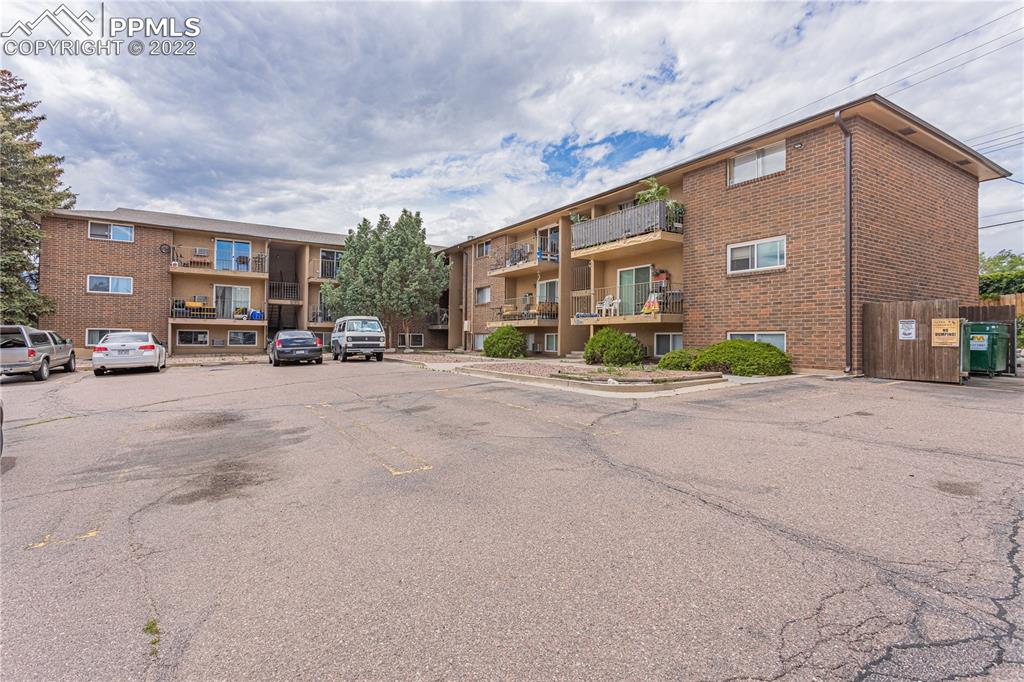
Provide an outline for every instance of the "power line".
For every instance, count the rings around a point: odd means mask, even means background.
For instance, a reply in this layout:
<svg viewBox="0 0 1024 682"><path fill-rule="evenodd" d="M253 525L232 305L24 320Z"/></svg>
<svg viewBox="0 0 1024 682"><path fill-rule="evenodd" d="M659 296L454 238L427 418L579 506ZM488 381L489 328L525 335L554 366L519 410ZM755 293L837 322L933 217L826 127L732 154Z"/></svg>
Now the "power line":
<svg viewBox="0 0 1024 682"><path fill-rule="evenodd" d="M1004 178L999 178L1001 179L1009 181L1017 184L1024 185L1024 182L1008 177L1002 177Z"/></svg>
<svg viewBox="0 0 1024 682"><path fill-rule="evenodd" d="M981 226L978 227L979 230L984 229L1003 226L1020 223L1024 223L1024 219L1019 219L1021 220L1016 220L999 223Z"/></svg>
<svg viewBox="0 0 1024 682"><path fill-rule="evenodd" d="M973 137L967 138L963 141L967 142L976 140L980 138L986 137L989 135L1024 126L1024 124L1017 124L1010 126L996 130L990 131Z"/></svg>
<svg viewBox="0 0 1024 682"><path fill-rule="evenodd" d="M1017 209L989 214L987 214L979 217L982 218L995 217L1015 213L1024 212L1024 208L1019 208Z"/></svg>
<svg viewBox="0 0 1024 682"><path fill-rule="evenodd" d="M1024 133L1022 133L1008 140L1004 140L996 143L980 146L975 148L976 150L983 151L994 148L1020 141L1020 140L1024 140Z"/></svg>
<svg viewBox="0 0 1024 682"><path fill-rule="evenodd" d="M976 56L962 63L949 68L895 91L888 94L890 96L897 94L925 82L978 60L986 56L999 51L1020 42L1024 41L1024 39L1018 39L999 47ZM881 89L885 88L907 79L905 78L899 80L882 87ZM917 72L918 74L944 62L940 62L932 66ZM971 51L971 49L960 55L964 54ZM942 61L950 61L948 59Z"/></svg>
<svg viewBox="0 0 1024 682"><path fill-rule="evenodd" d="M989 145L994 142L1007 138L1014 137L1019 135L1024 134L1024 131L1016 131L1011 133L997 137L975 143L975 147L978 148Z"/></svg>
<svg viewBox="0 0 1024 682"><path fill-rule="evenodd" d="M983 152L985 155L990 154L1012 148L1019 145L1024 144L1024 140L1012 143L992 149L988 149Z"/></svg>
<svg viewBox="0 0 1024 682"><path fill-rule="evenodd" d="M755 131L764 126L779 120L808 107L821 102L852 87L914 60L921 56L936 50L1024 9L1018 8L971 29L888 67L863 78L857 79L846 86L792 110L724 140L716 144L701 150L703 152ZM974 48L980 47L989 43L983 43Z"/></svg>

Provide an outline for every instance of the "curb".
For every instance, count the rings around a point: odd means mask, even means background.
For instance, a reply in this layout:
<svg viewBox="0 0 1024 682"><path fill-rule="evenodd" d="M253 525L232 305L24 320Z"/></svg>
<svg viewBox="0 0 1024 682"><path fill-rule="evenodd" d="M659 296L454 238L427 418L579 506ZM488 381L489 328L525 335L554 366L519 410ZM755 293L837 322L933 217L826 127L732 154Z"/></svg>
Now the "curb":
<svg viewBox="0 0 1024 682"><path fill-rule="evenodd" d="M682 389L712 384L730 383L719 373L715 376L654 384L611 384L589 383L552 377L536 377L476 368L454 368L453 372L486 378L493 378L519 383L550 386L570 390L615 394L665 393Z"/></svg>

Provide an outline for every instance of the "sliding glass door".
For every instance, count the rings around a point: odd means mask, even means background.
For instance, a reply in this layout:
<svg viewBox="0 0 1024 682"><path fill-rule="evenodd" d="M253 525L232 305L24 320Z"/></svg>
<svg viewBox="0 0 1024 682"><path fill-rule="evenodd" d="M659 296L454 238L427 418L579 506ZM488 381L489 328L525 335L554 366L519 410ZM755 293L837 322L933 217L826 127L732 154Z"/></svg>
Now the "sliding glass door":
<svg viewBox="0 0 1024 682"><path fill-rule="evenodd" d="M651 286L651 266L647 265L618 270L618 297L621 301L620 306L623 315L634 315L639 314L650 292Z"/></svg>
<svg viewBox="0 0 1024 682"><path fill-rule="evenodd" d="M229 319L233 317L239 309L244 309L245 314L249 312L250 302L250 291L249 287L244 287L221 285L214 285L214 300L217 318Z"/></svg>

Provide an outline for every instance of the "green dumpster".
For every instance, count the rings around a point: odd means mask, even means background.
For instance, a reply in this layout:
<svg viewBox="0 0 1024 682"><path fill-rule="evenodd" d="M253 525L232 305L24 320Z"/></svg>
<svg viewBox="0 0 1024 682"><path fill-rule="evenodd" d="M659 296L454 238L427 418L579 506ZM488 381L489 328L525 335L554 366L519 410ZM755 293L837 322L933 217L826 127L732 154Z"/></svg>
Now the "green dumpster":
<svg viewBox="0 0 1024 682"><path fill-rule="evenodd" d="M967 332L966 341L969 345L970 360L969 371L973 373L985 373L991 376L997 373L1007 372L1010 332L1009 325L1004 323L976 322L967 324Z"/></svg>

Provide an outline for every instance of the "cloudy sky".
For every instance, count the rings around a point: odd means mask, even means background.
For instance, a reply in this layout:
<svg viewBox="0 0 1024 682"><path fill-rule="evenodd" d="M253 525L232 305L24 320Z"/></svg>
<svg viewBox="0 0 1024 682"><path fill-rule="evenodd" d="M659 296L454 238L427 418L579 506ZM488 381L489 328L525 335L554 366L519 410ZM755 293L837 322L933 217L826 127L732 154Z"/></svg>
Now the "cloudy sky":
<svg viewBox="0 0 1024 682"><path fill-rule="evenodd" d="M1022 3L659 3L585 4L250 2L106 2L107 16L200 17L197 56L4 57L3 64L25 80L49 119L40 130L46 150L66 156L66 181L78 195L78 208L136 207L343 232L363 217L412 208L423 212L431 241L447 245L675 163L904 60L909 61L781 119L771 127L875 90L962 140L974 140L1020 180L1024 173L1024 146L1017 144L1024 121L1024 15ZM1024 185L1001 180L982 185L980 219L982 225L1024 219ZM1024 249L1024 222L982 230L982 250ZM33 18L46 3L5 3L3 23ZM71 9L98 11L99 3L68 2Z"/></svg>

